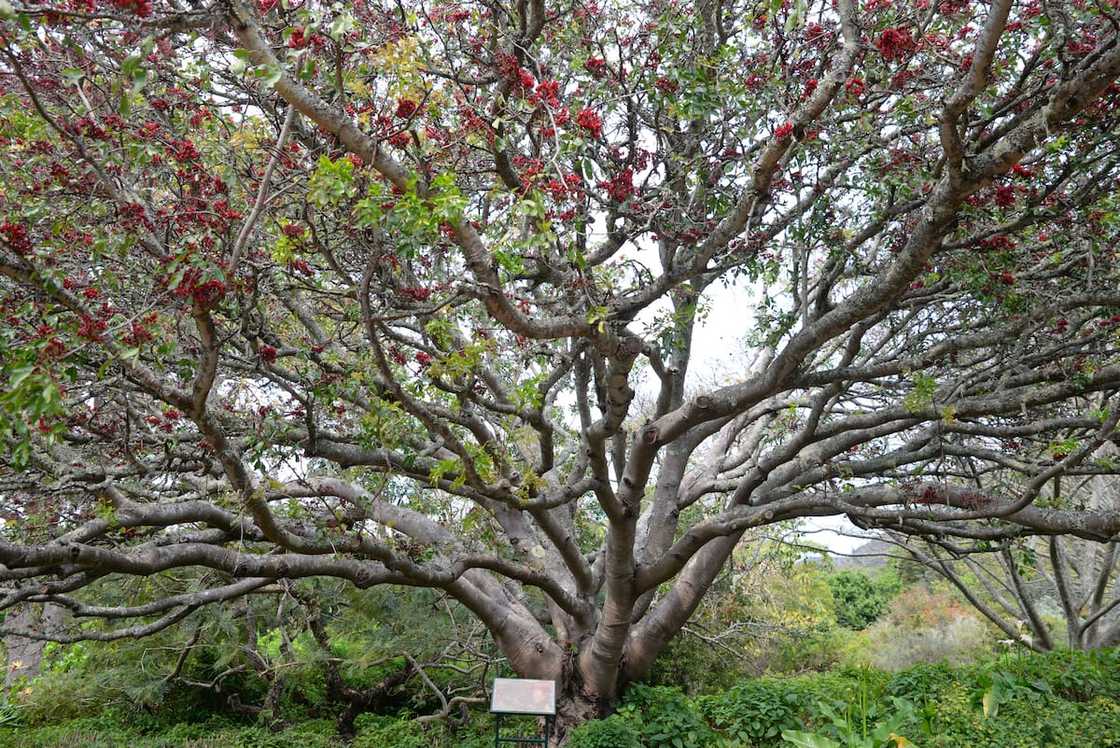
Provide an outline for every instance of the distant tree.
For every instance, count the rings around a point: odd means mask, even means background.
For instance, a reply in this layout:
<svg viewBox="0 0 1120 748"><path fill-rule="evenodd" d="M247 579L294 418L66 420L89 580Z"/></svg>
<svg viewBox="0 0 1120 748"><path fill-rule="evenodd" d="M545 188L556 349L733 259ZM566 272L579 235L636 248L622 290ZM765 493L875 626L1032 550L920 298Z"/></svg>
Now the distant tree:
<svg viewBox="0 0 1120 748"><path fill-rule="evenodd" d="M861 630L873 623L884 613L892 597L898 592L899 586L896 579L873 578L866 573L859 571L841 570L829 576L828 583L833 597L837 622L841 625L854 630Z"/></svg>
<svg viewBox="0 0 1120 748"><path fill-rule="evenodd" d="M695 611L749 528L827 514L912 535L1001 541L1032 534L1111 540L1120 528L1120 513L1035 500L1055 475L1116 472L1090 456L1116 432L1120 383L1116 193L1120 48L1109 3L665 2L355 3L219 0L0 0L0 213L0 348L3 527L0 608L50 602L117 627L73 626L61 639L139 637L280 581L332 576L360 586L403 585L442 589L484 623L514 672L560 683L561 730L609 708L626 684L642 677ZM694 336L705 299L719 292L742 300L741 316L711 321L747 339L753 362L719 385L697 387ZM202 567L201 586L165 595L165 584L109 607L83 592L93 581ZM1021 473L1022 482L978 488L973 476L995 466ZM1046 456L1020 449L1025 437L1055 445Z"/></svg>
<svg viewBox="0 0 1120 748"><path fill-rule="evenodd" d="M1065 645L1076 650L1120 646L1120 582L1117 578L1118 560L1116 540L1102 541L1052 534L1047 537L1008 538L998 542L986 540L905 540L903 544L912 558L949 581L979 611L1014 641L1041 651ZM1078 470L1067 482L1069 496L1062 496L1061 484L1056 478L1047 503L1066 503L1095 512L1120 512L1120 482L1111 476L1095 475ZM1117 459L1117 448L1110 442L1095 454L1098 461L1107 464ZM1064 627L1064 642L1061 637L1060 627Z"/></svg>

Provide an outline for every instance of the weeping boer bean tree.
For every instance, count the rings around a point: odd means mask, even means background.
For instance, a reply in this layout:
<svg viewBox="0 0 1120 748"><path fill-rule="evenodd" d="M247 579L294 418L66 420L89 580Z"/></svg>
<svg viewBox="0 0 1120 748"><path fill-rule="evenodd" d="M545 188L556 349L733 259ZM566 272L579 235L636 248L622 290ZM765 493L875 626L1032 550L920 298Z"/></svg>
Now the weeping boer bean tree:
<svg viewBox="0 0 1120 748"><path fill-rule="evenodd" d="M1110 541L1120 529L1120 512L1050 498L1041 491L1058 474L1114 472L1096 453L1115 435L1120 385L1117 211L1120 18L1108 2L671 2L667 1L350 3L282 0L0 0L0 137L0 278L3 461L2 607L51 603L112 623L70 629L69 637L141 636L280 580L334 577L356 584L436 587L479 617L517 674L560 682L562 729L605 710L681 630L749 528L833 514L914 536L999 540L1032 533ZM121 607L97 605L90 584L184 568L205 569L206 586ZM717 386L694 362L696 334L717 326L743 342L742 365ZM1023 475L1013 491L981 490L963 467L1009 466ZM701 321L706 303L731 297L742 314ZM1056 445L1047 455L1015 451L1024 436Z"/></svg>

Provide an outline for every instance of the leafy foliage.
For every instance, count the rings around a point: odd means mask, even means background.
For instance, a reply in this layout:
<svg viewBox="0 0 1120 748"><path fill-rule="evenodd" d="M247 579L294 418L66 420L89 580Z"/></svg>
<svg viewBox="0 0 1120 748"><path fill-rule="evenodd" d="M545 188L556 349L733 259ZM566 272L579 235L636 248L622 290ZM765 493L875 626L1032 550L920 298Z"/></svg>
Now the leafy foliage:
<svg viewBox="0 0 1120 748"><path fill-rule="evenodd" d="M901 584L897 577L885 572L874 577L862 572L842 570L831 575L828 579L828 584L832 594L835 607L836 620L841 625L854 630L862 630L876 621L886 610L891 600L899 591Z"/></svg>
<svg viewBox="0 0 1120 748"><path fill-rule="evenodd" d="M595 720L584 724L572 731L567 744L568 748L643 748L640 733L629 716L613 715L602 720Z"/></svg>

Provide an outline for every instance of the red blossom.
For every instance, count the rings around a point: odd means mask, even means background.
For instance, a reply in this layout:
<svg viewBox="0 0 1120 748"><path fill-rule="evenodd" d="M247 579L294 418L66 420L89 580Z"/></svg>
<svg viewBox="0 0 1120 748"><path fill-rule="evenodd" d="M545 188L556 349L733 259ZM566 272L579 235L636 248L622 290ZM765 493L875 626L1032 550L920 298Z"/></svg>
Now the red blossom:
<svg viewBox="0 0 1120 748"><path fill-rule="evenodd" d="M17 254L24 255L29 254L32 250L32 245L25 225L11 221L5 221L0 226L0 234L11 250Z"/></svg>
<svg viewBox="0 0 1120 748"><path fill-rule="evenodd" d="M561 102L559 98L560 88L559 82L555 80L543 80L536 85L535 96L536 100L544 103L551 107L559 106Z"/></svg>
<svg viewBox="0 0 1120 748"><path fill-rule="evenodd" d="M262 344L259 348L259 353L262 360L269 365L274 364L277 359L278 351L275 347L267 344Z"/></svg>
<svg viewBox="0 0 1120 748"><path fill-rule="evenodd" d="M310 39L303 28L294 28L289 39L288 46L293 49L303 49L309 44Z"/></svg>
<svg viewBox="0 0 1120 748"><path fill-rule="evenodd" d="M222 301L225 295L226 291L225 285L221 280L213 279L195 286L191 291L192 298L204 309L212 308Z"/></svg>
<svg viewBox="0 0 1120 748"><path fill-rule="evenodd" d="M399 293L415 301L422 302L427 301L430 297L432 292L431 289L422 287L407 287L399 289Z"/></svg>
<svg viewBox="0 0 1120 748"><path fill-rule="evenodd" d="M791 136L794 130L794 127L792 123L787 121L775 129L775 137L780 140L785 139Z"/></svg>
<svg viewBox="0 0 1120 748"><path fill-rule="evenodd" d="M315 271L305 259L293 259L288 264L290 269L306 276L311 277L315 275Z"/></svg>
<svg viewBox="0 0 1120 748"><path fill-rule="evenodd" d="M80 319L77 334L79 337L96 342L102 340L102 335L107 328L107 323L104 319L94 318L87 315L83 315Z"/></svg>
<svg viewBox="0 0 1120 748"><path fill-rule="evenodd" d="M577 114L575 120L577 125L588 132L594 139L598 139L601 135L602 125L602 120L599 114L594 110L587 108L583 108Z"/></svg>
<svg viewBox="0 0 1120 748"><path fill-rule="evenodd" d="M1014 205L1016 200L1014 187L1010 185L1001 185L996 187L994 198L996 205L1000 207L1010 207Z"/></svg>
<svg viewBox="0 0 1120 748"><path fill-rule="evenodd" d="M193 142L189 140L172 140L170 146L170 152L173 159L181 163L187 163L200 159L200 154Z"/></svg>
<svg viewBox="0 0 1120 748"><path fill-rule="evenodd" d="M606 70L606 63L604 59L600 57L590 57L585 64L585 69L592 74L592 76L598 79L604 77Z"/></svg>
<svg viewBox="0 0 1120 748"><path fill-rule="evenodd" d="M111 0L112 4L118 9L130 12L139 17L147 17L151 15L152 9L152 5L150 0Z"/></svg>
<svg viewBox="0 0 1120 748"><path fill-rule="evenodd" d="M599 186L605 188L609 197L613 200L620 203L624 202L634 194L633 177L633 170L627 167L610 180L600 181Z"/></svg>
<svg viewBox="0 0 1120 748"><path fill-rule="evenodd" d="M901 59L915 50L916 45L910 30L902 27L894 27L883 30L876 44L879 51L885 60L890 61Z"/></svg>
<svg viewBox="0 0 1120 748"><path fill-rule="evenodd" d="M406 98L402 98L398 100L397 107L395 111L395 116L401 119L405 119L409 118L415 114L419 106L418 103L413 100Z"/></svg>

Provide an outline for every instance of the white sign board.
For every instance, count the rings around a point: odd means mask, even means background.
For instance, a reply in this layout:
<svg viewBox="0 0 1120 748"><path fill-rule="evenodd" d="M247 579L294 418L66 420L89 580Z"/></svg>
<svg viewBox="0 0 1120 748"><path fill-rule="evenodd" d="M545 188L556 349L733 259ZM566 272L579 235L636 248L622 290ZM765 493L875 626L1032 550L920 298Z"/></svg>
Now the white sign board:
<svg viewBox="0 0 1120 748"><path fill-rule="evenodd" d="M546 716L554 716L556 712L555 701L555 682L551 680L541 680L498 678L494 680L490 712L501 714L520 714Z"/></svg>

